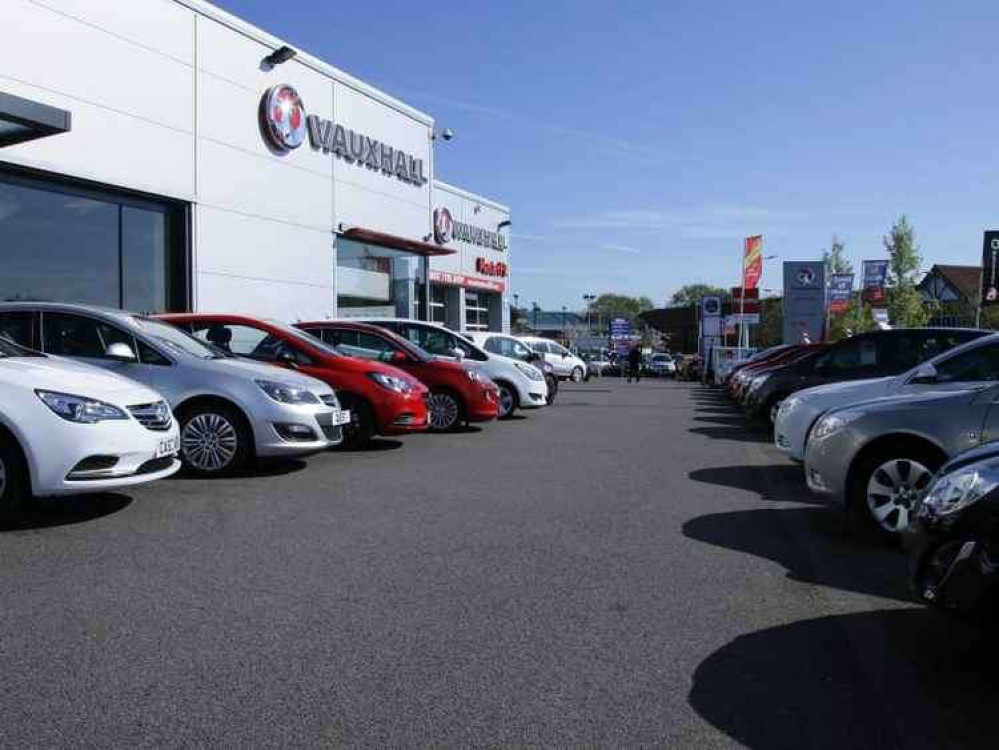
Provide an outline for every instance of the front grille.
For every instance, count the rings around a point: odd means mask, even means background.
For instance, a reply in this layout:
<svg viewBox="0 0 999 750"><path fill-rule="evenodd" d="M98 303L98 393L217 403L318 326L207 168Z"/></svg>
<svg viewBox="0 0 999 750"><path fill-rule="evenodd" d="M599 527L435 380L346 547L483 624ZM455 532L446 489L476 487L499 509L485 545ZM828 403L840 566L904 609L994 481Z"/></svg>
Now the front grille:
<svg viewBox="0 0 999 750"><path fill-rule="evenodd" d="M161 432L169 430L172 425L172 416L168 406L163 400L158 402L129 406L128 410L134 418L149 430Z"/></svg>
<svg viewBox="0 0 999 750"><path fill-rule="evenodd" d="M140 465L136 472L136 475L141 475L155 473L166 469L172 466L175 459L173 456L166 456L154 459L147 461Z"/></svg>
<svg viewBox="0 0 999 750"><path fill-rule="evenodd" d="M327 425L321 425L322 430L325 437L329 442L340 443L342 440L342 430L341 426Z"/></svg>
<svg viewBox="0 0 999 750"><path fill-rule="evenodd" d="M340 408L340 404L335 394L331 393L327 394L324 394L320 396L321 399L324 404L329 407L338 409Z"/></svg>

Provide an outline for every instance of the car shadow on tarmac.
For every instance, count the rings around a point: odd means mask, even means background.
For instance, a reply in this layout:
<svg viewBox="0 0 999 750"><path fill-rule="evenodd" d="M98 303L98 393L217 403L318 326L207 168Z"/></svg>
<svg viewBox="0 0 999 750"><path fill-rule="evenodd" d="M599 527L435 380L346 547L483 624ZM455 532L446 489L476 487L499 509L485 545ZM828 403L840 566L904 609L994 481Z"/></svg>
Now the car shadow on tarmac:
<svg viewBox="0 0 999 750"><path fill-rule="evenodd" d="M761 499L827 506L822 500L809 493L803 479L801 466L787 464L785 465L763 466L755 465L714 467L695 470L688 473L688 477L695 481L733 489L756 492Z"/></svg>
<svg viewBox="0 0 999 750"><path fill-rule="evenodd" d="M737 424L694 427L690 428L689 432L713 439L732 441L764 443L769 442L769 434L767 428L743 421Z"/></svg>
<svg viewBox="0 0 999 750"><path fill-rule="evenodd" d="M878 539L857 532L844 516L825 508L804 507L743 510L703 515L686 522L681 529L684 536L708 544L770 560L782 566L788 579L808 584L902 601L912 601L906 586L907 566L906 557Z"/></svg>
<svg viewBox="0 0 999 750"><path fill-rule="evenodd" d="M375 438L362 445L353 447L344 445L338 446L328 451L333 454L353 454L380 453L395 450L402 448L404 444L401 440L384 438ZM455 430L451 432L457 432L460 430Z"/></svg>
<svg viewBox="0 0 999 750"><path fill-rule="evenodd" d="M0 533L29 531L88 522L122 511L133 502L131 497L116 493L106 493L98 495L80 495L29 500L21 510L7 517L0 519Z"/></svg>
<svg viewBox="0 0 999 750"><path fill-rule="evenodd" d="M308 465L305 460L296 458L275 459L261 460L254 465L228 473L217 479L242 479L258 477L276 477L296 473L305 469ZM215 477L207 477L195 474L182 469L169 480L172 481L215 481Z"/></svg>
<svg viewBox="0 0 999 750"><path fill-rule="evenodd" d="M688 701L700 716L743 746L768 750L918 748L986 748L999 746L999 724L996 720L995 693L996 656L994 638L989 632L924 609L890 609L804 620L743 635L714 652L696 668Z"/></svg>

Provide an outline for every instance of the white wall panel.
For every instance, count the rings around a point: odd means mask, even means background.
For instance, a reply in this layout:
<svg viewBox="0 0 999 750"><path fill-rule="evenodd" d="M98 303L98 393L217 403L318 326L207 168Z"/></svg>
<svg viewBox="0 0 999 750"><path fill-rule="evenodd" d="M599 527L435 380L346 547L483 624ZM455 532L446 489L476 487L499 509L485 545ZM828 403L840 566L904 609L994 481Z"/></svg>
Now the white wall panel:
<svg viewBox="0 0 999 750"><path fill-rule="evenodd" d="M25 0L5 0L3 14L4 28L17 33L6 33L0 46L0 79L9 78L31 84L82 102L90 103L186 132L192 132L194 125L194 82L192 69L189 65L133 43L93 26ZM193 25L178 29L168 28L163 31L193 44ZM123 15L138 13L147 1L139 3L120 3Z"/></svg>
<svg viewBox="0 0 999 750"><path fill-rule="evenodd" d="M313 319L323 319L331 316L332 302L331 288L272 280L264 280L230 277L204 272L198 275L199 298L196 310L208 312L236 312L288 322Z"/></svg>
<svg viewBox="0 0 999 750"><path fill-rule="evenodd" d="M70 110L73 118L71 132L5 148L0 155L0 160L40 169L175 198L192 200L194 188L194 139L192 135L134 118L124 119L122 115L98 106L79 103L34 87L6 82L0 77L0 85L5 92L39 102Z"/></svg>
<svg viewBox="0 0 999 750"><path fill-rule="evenodd" d="M198 205L197 211L198 270L252 278L269 279L330 287L332 283L333 265L332 241L330 233L296 226Z"/></svg>
<svg viewBox="0 0 999 750"><path fill-rule="evenodd" d="M194 62L193 30L194 12L170 0L31 0L36 4L84 21L116 35L175 58L190 65Z"/></svg>

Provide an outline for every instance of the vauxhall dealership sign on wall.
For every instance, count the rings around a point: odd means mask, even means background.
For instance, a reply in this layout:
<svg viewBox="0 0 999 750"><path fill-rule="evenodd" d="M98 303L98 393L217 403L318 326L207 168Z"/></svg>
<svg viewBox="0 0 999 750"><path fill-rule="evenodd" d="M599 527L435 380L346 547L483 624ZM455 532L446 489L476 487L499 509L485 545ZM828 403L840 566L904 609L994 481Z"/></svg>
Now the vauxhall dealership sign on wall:
<svg viewBox="0 0 999 750"><path fill-rule="evenodd" d="M502 251L506 249L506 238L500 233L455 220L449 209L445 207L440 207L434 210L434 237L437 244L445 245L454 240Z"/></svg>
<svg viewBox="0 0 999 750"><path fill-rule="evenodd" d="M285 152L298 148L308 138L313 150L330 153L346 161L418 186L428 183L424 170L424 161L403 151L345 127L341 124L306 112L304 104L294 87L286 84L279 84L267 90L262 99L260 111L261 128L268 142L277 150Z"/></svg>

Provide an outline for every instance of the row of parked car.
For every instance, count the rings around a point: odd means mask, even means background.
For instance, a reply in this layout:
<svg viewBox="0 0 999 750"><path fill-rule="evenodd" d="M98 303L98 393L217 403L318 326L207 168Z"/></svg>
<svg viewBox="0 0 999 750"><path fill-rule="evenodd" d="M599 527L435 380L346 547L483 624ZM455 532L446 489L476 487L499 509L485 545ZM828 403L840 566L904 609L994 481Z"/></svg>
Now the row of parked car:
<svg viewBox="0 0 999 750"><path fill-rule="evenodd" d="M519 409L539 409L555 401L560 379L583 380L570 354L548 350L546 340L530 341L499 333L476 333L467 338L433 323L401 319L325 320L287 324L232 314L172 314L152 316L75 304L17 302L0 304L0 511L12 511L28 497L97 492L166 478L182 468L207 477L246 469L259 459L309 455L339 445L359 448L376 436L451 430L464 424L509 417Z"/></svg>
<svg viewBox="0 0 999 750"><path fill-rule="evenodd" d="M762 351L737 365L727 376L724 387L752 415L769 422L776 447L802 466L808 490L884 537L901 540L912 556L910 583L919 599L941 607L979 614L996 613L996 576L999 571L999 549L996 545L999 514L999 365L999 334L975 329L921 328L873 331L830 344L780 346Z"/></svg>

